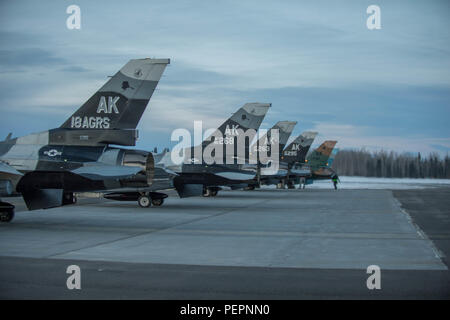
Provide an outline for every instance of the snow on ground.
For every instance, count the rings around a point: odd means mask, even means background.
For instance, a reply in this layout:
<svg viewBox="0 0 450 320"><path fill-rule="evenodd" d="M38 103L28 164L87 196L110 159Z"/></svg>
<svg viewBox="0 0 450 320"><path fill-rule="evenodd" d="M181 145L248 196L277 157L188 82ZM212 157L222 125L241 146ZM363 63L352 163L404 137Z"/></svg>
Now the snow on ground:
<svg viewBox="0 0 450 320"><path fill-rule="evenodd" d="M340 176L340 182L338 185L338 189L386 189L390 190L409 189L423 189L427 188L450 187L450 179L423 179L401 178L383 178L367 177L345 176ZM314 183L306 186L307 189L332 189L334 188L331 180L315 180ZM268 186L262 186L263 189L275 189L276 185L270 185ZM299 188L297 184L295 188Z"/></svg>
<svg viewBox="0 0 450 320"><path fill-rule="evenodd" d="M423 179L401 178L385 178L365 177L345 176L341 176L338 186L339 189L420 189L434 187L450 187L450 179ZM324 180L320 181L316 181L311 185L307 185L306 188L316 188L324 189L333 188L333 183L329 180Z"/></svg>

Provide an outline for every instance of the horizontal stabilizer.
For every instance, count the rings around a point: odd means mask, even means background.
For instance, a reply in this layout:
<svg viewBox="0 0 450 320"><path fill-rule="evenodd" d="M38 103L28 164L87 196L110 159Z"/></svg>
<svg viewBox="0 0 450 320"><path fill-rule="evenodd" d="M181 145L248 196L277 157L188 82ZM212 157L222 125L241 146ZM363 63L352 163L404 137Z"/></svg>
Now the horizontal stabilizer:
<svg viewBox="0 0 450 320"><path fill-rule="evenodd" d="M28 209L31 210L43 209L61 206L63 205L63 189L30 189L22 193L25 202Z"/></svg>

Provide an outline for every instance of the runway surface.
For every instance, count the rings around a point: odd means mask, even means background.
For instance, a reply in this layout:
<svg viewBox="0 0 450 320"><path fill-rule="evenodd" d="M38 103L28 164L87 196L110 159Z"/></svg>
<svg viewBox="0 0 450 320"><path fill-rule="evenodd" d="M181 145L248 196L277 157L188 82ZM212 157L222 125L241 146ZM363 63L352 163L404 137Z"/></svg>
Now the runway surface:
<svg viewBox="0 0 450 320"><path fill-rule="evenodd" d="M163 207L139 208L134 202L118 202L94 199L82 200L74 206L28 212L19 202L15 221L0 225L0 239L4 245L0 251L0 298L85 298L210 299L392 298L450 298L450 280L445 257L448 253L449 233L449 188L420 190L328 190L324 189L236 191L224 191L214 198L198 198L180 199L171 196ZM82 290L66 289L66 267L72 264L79 265L82 271ZM368 290L366 268L370 265L379 265L382 273L382 290ZM433 215L428 213L431 204Z"/></svg>

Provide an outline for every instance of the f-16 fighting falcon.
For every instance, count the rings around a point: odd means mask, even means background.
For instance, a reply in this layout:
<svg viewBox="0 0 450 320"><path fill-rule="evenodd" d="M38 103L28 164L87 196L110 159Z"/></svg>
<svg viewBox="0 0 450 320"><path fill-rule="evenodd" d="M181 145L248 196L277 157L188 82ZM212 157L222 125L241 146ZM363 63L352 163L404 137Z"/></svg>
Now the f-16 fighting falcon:
<svg viewBox="0 0 450 320"><path fill-rule="evenodd" d="M308 156L305 164L295 167L295 170L309 170L309 174L304 177L306 179L305 184L312 184L314 180L320 180L331 179L333 182L338 181L338 175L331 167L330 159L333 160L335 154L333 150L337 142L328 140L324 142L316 149L311 152ZM336 182L335 185L336 188Z"/></svg>
<svg viewBox="0 0 450 320"><path fill-rule="evenodd" d="M305 179L311 176L311 172L309 168L302 168L303 164L307 161L306 156L314 140L318 133L316 132L308 131L304 132L291 142L283 151L282 159L288 164L288 178L286 182L288 188L295 188L295 184L304 185Z"/></svg>
<svg viewBox="0 0 450 320"><path fill-rule="evenodd" d="M252 190L261 185L279 184L287 178L288 168L288 164L282 160L282 151L286 144L297 122L295 121L279 121L258 140L251 147L251 152L257 154L258 158L258 171L256 181L256 183L250 184L244 189L248 190ZM271 155L278 164L278 168L277 172L272 172L271 167L273 163L261 164L260 157L261 152L266 152ZM278 144L278 150L276 150L277 154L272 154L272 147L276 144ZM274 132L278 132L278 137L277 141L274 141L274 137L271 136Z"/></svg>
<svg viewBox="0 0 450 320"><path fill-rule="evenodd" d="M155 169L153 156L151 152L113 147L109 145L134 146L137 138L137 125L166 67L170 63L169 59L147 59L132 59L113 76L71 116L58 128L47 131L12 139L10 135L0 143L0 196L22 195L29 210L33 210L67 205L75 202L74 192L98 191L131 188L140 188L141 201L160 205L167 195L153 192L154 188L161 186L161 181L155 186L154 180L159 176L158 169ZM0 201L0 220L8 222L14 218L14 206ZM164 178L169 181L169 174L163 174Z"/></svg>
<svg viewBox="0 0 450 320"><path fill-rule="evenodd" d="M184 149L184 160L178 164L173 161L170 153L166 153L157 164L166 170L174 171L177 175L173 181L175 187L180 197L194 196L200 194L207 196L216 196L221 186L239 186L244 187L254 180L256 176L256 164L251 164L248 157L250 152L249 146L271 105L270 103L247 103L236 112L198 146ZM239 154L239 148L244 151ZM239 157L243 162L238 162Z"/></svg>

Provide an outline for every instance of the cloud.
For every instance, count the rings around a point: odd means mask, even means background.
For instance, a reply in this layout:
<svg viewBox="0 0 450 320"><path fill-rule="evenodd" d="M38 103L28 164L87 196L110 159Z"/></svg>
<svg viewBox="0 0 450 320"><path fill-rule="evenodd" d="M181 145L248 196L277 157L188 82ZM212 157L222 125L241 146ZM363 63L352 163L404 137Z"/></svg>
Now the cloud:
<svg viewBox="0 0 450 320"><path fill-rule="evenodd" d="M204 120L211 128L218 125L245 102L272 102L273 106L262 125L269 129L277 120L299 120L295 133L308 129L320 129L323 139L338 137L343 145L350 147L368 146L372 148L383 147L436 150L445 150L447 139L450 135L448 123L450 95L450 44L448 40L450 25L447 15L449 5L445 2L378 1L382 11L382 30L368 31L365 25L367 2L355 1L342 3L331 1L297 2L246 1L206 2L196 6L182 1L158 2L139 1L127 2L88 1L78 0L82 13L82 30L72 31L65 28L67 2L44 2L36 7L31 0L1 3L0 36L0 109L3 116L0 133L14 127L47 129L48 121L37 122L35 115L40 114L59 123L73 112L129 59L139 57L168 57L172 59L140 124L142 140L152 144L166 140L172 129L192 126L194 120Z"/></svg>
<svg viewBox="0 0 450 320"><path fill-rule="evenodd" d="M74 81L69 77L62 81L58 78L54 78L52 71L43 75L31 75L27 82L27 86L23 86L23 82L15 78L10 77L10 81L0 80L0 111L4 114L20 113L28 117L34 115L47 115L51 114L58 115L69 115L77 109L107 81L103 80L92 80Z"/></svg>
<svg viewBox="0 0 450 320"><path fill-rule="evenodd" d="M92 70L83 67L77 66L69 66L61 69L61 71L66 72L80 73L85 72L91 71Z"/></svg>
<svg viewBox="0 0 450 320"><path fill-rule="evenodd" d="M204 129L217 127L235 111L245 103L236 103L233 98L225 99L221 98L219 99L209 96L200 96L199 94L192 96L179 96L163 94L156 92L152 98L144 114L139 126L142 130L152 132L156 131L163 132L169 136L173 130L179 128L192 129L195 121L202 121ZM221 110L220 114L217 110Z"/></svg>
<svg viewBox="0 0 450 320"><path fill-rule="evenodd" d="M20 72L26 70L27 67L45 67L57 65L66 64L67 62L63 59L55 56L51 53L49 51L38 48L25 48L27 49L4 50L0 50L0 72L3 72L7 71L11 72Z"/></svg>

